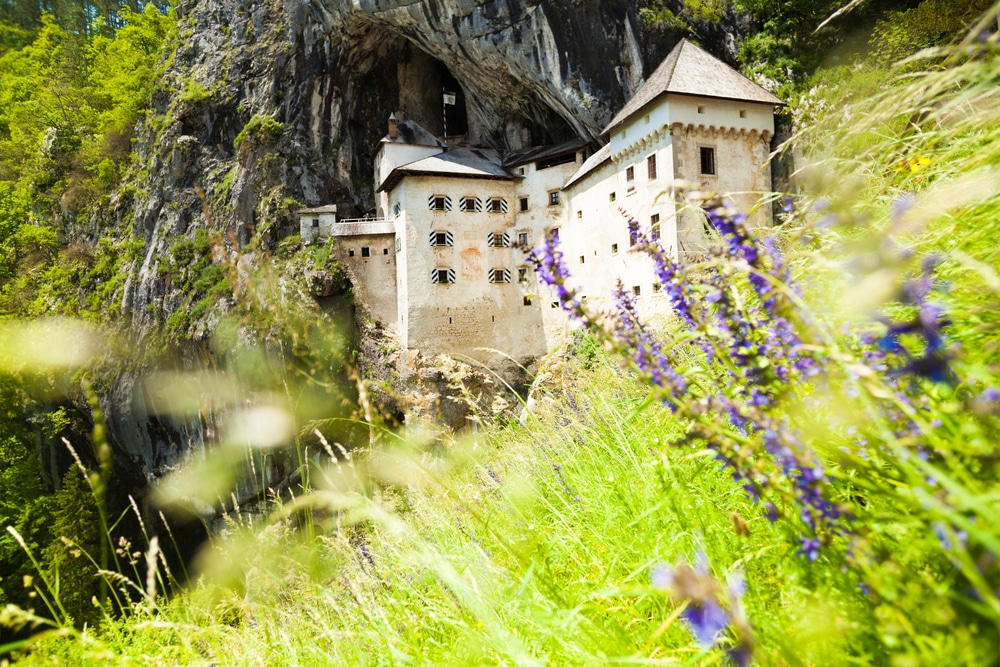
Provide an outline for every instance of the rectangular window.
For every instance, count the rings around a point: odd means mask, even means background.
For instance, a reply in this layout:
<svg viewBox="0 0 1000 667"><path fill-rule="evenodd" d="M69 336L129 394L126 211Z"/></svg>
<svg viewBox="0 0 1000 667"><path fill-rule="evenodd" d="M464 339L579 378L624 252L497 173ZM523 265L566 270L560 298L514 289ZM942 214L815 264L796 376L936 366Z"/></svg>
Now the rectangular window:
<svg viewBox="0 0 1000 667"><path fill-rule="evenodd" d="M619 244L616 243L612 244L611 249L612 254L617 254L618 252L618 245Z"/></svg>
<svg viewBox="0 0 1000 667"><path fill-rule="evenodd" d="M521 197L519 201L520 205L520 211L524 212L528 210L528 198L526 197Z"/></svg>
<svg viewBox="0 0 1000 667"><path fill-rule="evenodd" d="M551 304L551 308L553 308L554 309L559 307L559 302L557 301L552 301Z"/></svg>
<svg viewBox="0 0 1000 667"><path fill-rule="evenodd" d="M355 250L352 248L348 250L349 257L354 257L355 255Z"/></svg>
<svg viewBox="0 0 1000 667"><path fill-rule="evenodd" d="M549 231L549 235L552 241L558 242L560 238L560 232L559 228L553 228Z"/></svg>
<svg viewBox="0 0 1000 667"><path fill-rule="evenodd" d="M716 175L715 153L715 149L712 147L700 147L700 162L701 174L710 175Z"/></svg>
<svg viewBox="0 0 1000 667"><path fill-rule="evenodd" d="M638 232L630 230L629 235L629 243L630 247L635 246L638 242Z"/></svg>
<svg viewBox="0 0 1000 667"><path fill-rule="evenodd" d="M582 210L578 210L577 213L576 217L579 219L582 219Z"/></svg>
<svg viewBox="0 0 1000 667"><path fill-rule="evenodd" d="M659 293L662 289L662 284L657 282L653 284L653 292L655 293Z"/></svg>
<svg viewBox="0 0 1000 667"><path fill-rule="evenodd" d="M697 113L700 114L704 114L705 112L705 107L701 105L697 106Z"/></svg>
<svg viewBox="0 0 1000 667"><path fill-rule="evenodd" d="M431 282L437 284L451 284L455 282L455 273L453 269L447 268L434 268L431 273Z"/></svg>
<svg viewBox="0 0 1000 667"><path fill-rule="evenodd" d="M400 215L401 211L401 204L397 201L393 206L393 213L394 217L398 217Z"/></svg>
<svg viewBox="0 0 1000 667"><path fill-rule="evenodd" d="M580 264L584 264L585 262L585 256L580 256L579 258L579 262Z"/></svg>
<svg viewBox="0 0 1000 667"><path fill-rule="evenodd" d="M633 286L632 290L634 296L639 296L641 292L640 286L636 285L637 286Z"/></svg>
<svg viewBox="0 0 1000 667"><path fill-rule="evenodd" d="M616 200L616 193L612 191L611 193L610 191L609 198L610 202L615 202Z"/></svg>
<svg viewBox="0 0 1000 667"><path fill-rule="evenodd" d="M549 206L559 205L559 191L552 191L548 193L549 199Z"/></svg>
<svg viewBox="0 0 1000 667"><path fill-rule="evenodd" d="M532 303L531 297L527 295L523 297L522 302L524 306L530 306Z"/></svg>
<svg viewBox="0 0 1000 667"><path fill-rule="evenodd" d="M468 212L476 212L478 209L478 199L474 196L467 196L460 199L460 207L463 211Z"/></svg>
<svg viewBox="0 0 1000 667"><path fill-rule="evenodd" d="M655 214L650 217L651 237L652 241L658 241L660 238L660 228L659 221L660 217L659 214Z"/></svg>
<svg viewBox="0 0 1000 667"><path fill-rule="evenodd" d="M368 247L362 247L361 250L361 257L366 258L366 257L370 257L370 248Z"/></svg>
<svg viewBox="0 0 1000 667"><path fill-rule="evenodd" d="M489 278L491 283L509 283L511 275L509 269L493 269L490 271Z"/></svg>
<svg viewBox="0 0 1000 667"><path fill-rule="evenodd" d="M522 248L526 248L529 244L529 236L528 232L519 232L518 234L517 241L518 245L522 247Z"/></svg>
<svg viewBox="0 0 1000 667"><path fill-rule="evenodd" d="M491 247L506 248L510 247L510 238L508 234L501 232L496 232L488 234L488 246Z"/></svg>
<svg viewBox="0 0 1000 667"><path fill-rule="evenodd" d="M313 218L311 222L312 222L312 228L317 229L319 226L319 219L317 218Z"/></svg>
<svg viewBox="0 0 1000 667"><path fill-rule="evenodd" d="M432 231L429 236L430 246L453 246L454 243L453 238L453 233L449 231Z"/></svg>
<svg viewBox="0 0 1000 667"><path fill-rule="evenodd" d="M746 118L747 116L747 110L743 109L739 109L739 117L742 118Z"/></svg>
<svg viewBox="0 0 1000 667"><path fill-rule="evenodd" d="M388 255L389 253L389 249L387 248L383 248L383 255Z"/></svg>
<svg viewBox="0 0 1000 667"><path fill-rule="evenodd" d="M446 196L435 195L431 197L431 202L430 202L432 210L442 211L446 210L447 200Z"/></svg>
<svg viewBox="0 0 1000 667"><path fill-rule="evenodd" d="M491 198L488 203L488 211L491 213L506 213L506 201L501 198Z"/></svg>
<svg viewBox="0 0 1000 667"><path fill-rule="evenodd" d="M519 283L523 283L527 281L527 268L518 268L518 279Z"/></svg>
<svg viewBox="0 0 1000 667"><path fill-rule="evenodd" d="M647 162L648 180L655 180L657 176L656 155L654 154L647 157Z"/></svg>
<svg viewBox="0 0 1000 667"><path fill-rule="evenodd" d="M627 188L628 192L634 191L634 166L629 166L626 170L626 174Z"/></svg>

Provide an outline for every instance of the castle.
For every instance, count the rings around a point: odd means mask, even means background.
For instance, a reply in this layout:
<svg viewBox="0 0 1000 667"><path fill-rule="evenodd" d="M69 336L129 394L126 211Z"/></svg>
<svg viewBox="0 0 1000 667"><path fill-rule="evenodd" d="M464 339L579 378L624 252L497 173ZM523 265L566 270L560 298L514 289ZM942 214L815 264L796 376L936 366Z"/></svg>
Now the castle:
<svg viewBox="0 0 1000 667"><path fill-rule="evenodd" d="M682 39L603 131L604 146L592 153L587 143L579 140L501 155L493 149L468 147L448 149L444 142L413 122L389 118L389 129L374 155L377 219L335 220L335 206L299 211L303 240L333 238L335 258L348 270L357 294L373 318L394 331L406 352L404 374L422 357L451 353L494 364L506 355L521 362L547 353L566 335L567 321L547 287L539 285L518 246L531 247L554 233L582 295L596 299L608 296L619 280L633 292L641 312L663 312L669 309L646 256L628 252L636 240L629 235L627 216L639 221L676 257L705 250L707 241L702 212L681 208L670 190L676 178L696 183L715 192L728 193L745 212L772 186L767 158L779 99L687 40ZM763 206L751 215L751 224L769 224L770 212Z"/></svg>

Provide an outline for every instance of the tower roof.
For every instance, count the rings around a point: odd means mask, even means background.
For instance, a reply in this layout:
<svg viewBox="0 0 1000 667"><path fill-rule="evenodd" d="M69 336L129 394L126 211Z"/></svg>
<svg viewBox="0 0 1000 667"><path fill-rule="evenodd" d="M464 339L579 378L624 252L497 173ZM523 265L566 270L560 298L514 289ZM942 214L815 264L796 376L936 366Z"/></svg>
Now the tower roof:
<svg viewBox="0 0 1000 667"><path fill-rule="evenodd" d="M720 60L686 39L682 39L619 112L601 134L607 134L634 114L663 94L669 93L779 105L784 104L779 98L741 74Z"/></svg>

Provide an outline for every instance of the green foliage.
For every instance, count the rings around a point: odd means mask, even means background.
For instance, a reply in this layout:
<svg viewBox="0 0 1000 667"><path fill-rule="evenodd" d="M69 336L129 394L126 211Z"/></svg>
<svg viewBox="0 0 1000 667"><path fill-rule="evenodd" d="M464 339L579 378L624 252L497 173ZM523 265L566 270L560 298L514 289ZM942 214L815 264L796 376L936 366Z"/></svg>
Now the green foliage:
<svg viewBox="0 0 1000 667"><path fill-rule="evenodd" d="M907 57L922 49L949 43L963 37L972 24L993 4L993 0L971 0L964 2L956 2L948 0L923 0L918 6L902 11L891 11L877 23L871 39L874 60L884 66Z"/></svg>
<svg viewBox="0 0 1000 667"><path fill-rule="evenodd" d="M51 533L56 537L43 553L45 561L50 569L48 577L54 584L52 594L59 599L62 607L75 625L92 624L99 618L100 611L91 601L100 594L100 580L95 571L103 538L101 521L90 486L79 468L74 466L63 477L62 484L52 500Z"/></svg>
<svg viewBox="0 0 1000 667"><path fill-rule="evenodd" d="M283 124L267 116L255 115L247 123L238 134L234 141L234 148L239 149L247 142L264 145L274 142L281 137L283 130Z"/></svg>

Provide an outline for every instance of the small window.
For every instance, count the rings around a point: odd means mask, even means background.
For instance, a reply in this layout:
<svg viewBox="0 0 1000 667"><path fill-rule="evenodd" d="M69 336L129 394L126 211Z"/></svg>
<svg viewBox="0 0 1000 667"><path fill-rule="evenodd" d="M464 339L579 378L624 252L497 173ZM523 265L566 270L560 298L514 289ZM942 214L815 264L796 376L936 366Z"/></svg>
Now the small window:
<svg viewBox="0 0 1000 667"><path fill-rule="evenodd" d="M582 210L578 210L576 216L578 219L582 219Z"/></svg>
<svg viewBox="0 0 1000 667"><path fill-rule="evenodd" d="M397 237L395 240L395 251L396 253L400 252L401 248L401 239Z"/></svg>
<svg viewBox="0 0 1000 667"><path fill-rule="evenodd" d="M742 118L746 118L747 116L747 110L743 109L739 109L739 117Z"/></svg>
<svg viewBox="0 0 1000 667"><path fill-rule="evenodd" d="M520 205L520 211L524 212L528 210L528 198L526 197L521 197L519 201Z"/></svg>
<svg viewBox="0 0 1000 667"><path fill-rule="evenodd" d="M551 206L558 205L560 200L559 199L559 191L552 191L548 193L549 199L549 205Z"/></svg>
<svg viewBox="0 0 1000 667"><path fill-rule="evenodd" d="M549 233L550 238L554 242L558 242L560 238L560 232L559 228L552 228Z"/></svg>
<svg viewBox="0 0 1000 667"><path fill-rule="evenodd" d="M633 286L632 290L634 296L640 296L641 290L640 286L636 285L637 286Z"/></svg>
<svg viewBox="0 0 1000 667"><path fill-rule="evenodd" d="M319 226L319 222L320 222L318 218L313 218L311 222L312 224L312 228L317 229Z"/></svg>
<svg viewBox="0 0 1000 667"><path fill-rule="evenodd" d="M555 309L559 307L559 302L557 301L552 301L551 304L551 308Z"/></svg>
<svg viewBox="0 0 1000 667"><path fill-rule="evenodd" d="M579 258L579 262L580 264L584 264L585 262L585 256L580 256Z"/></svg>
<svg viewBox="0 0 1000 667"><path fill-rule="evenodd" d="M365 258L370 257L371 253L370 252L370 248L368 247L362 247L361 250L361 257Z"/></svg>
<svg viewBox="0 0 1000 667"><path fill-rule="evenodd" d="M488 203L488 211L491 213L507 213L507 207L506 200L501 198L491 198Z"/></svg>
<svg viewBox="0 0 1000 667"><path fill-rule="evenodd" d="M478 198L473 196L461 197L459 204L462 211L469 212L476 212L480 210L480 207Z"/></svg>
<svg viewBox="0 0 1000 667"><path fill-rule="evenodd" d="M383 251L383 255L387 255L389 254L389 250L388 248L384 248Z"/></svg>
<svg viewBox="0 0 1000 667"><path fill-rule="evenodd" d="M629 235L629 243L630 247L635 246L638 242L638 232L630 230Z"/></svg>
<svg viewBox="0 0 1000 667"><path fill-rule="evenodd" d="M453 238L453 233L449 231L432 231L429 236L430 246L453 246L454 243Z"/></svg>
<svg viewBox="0 0 1000 667"><path fill-rule="evenodd" d="M509 269L491 269L489 276L490 283L509 283L511 276Z"/></svg>
<svg viewBox="0 0 1000 667"><path fill-rule="evenodd" d="M451 284L455 282L455 273L453 269L447 268L434 268L431 273L431 282L437 284Z"/></svg>
<svg viewBox="0 0 1000 667"><path fill-rule="evenodd" d="M700 147L700 160L701 174L710 175L716 175L715 153L715 149L712 147Z"/></svg>
<svg viewBox="0 0 1000 667"><path fill-rule="evenodd" d="M510 247L510 236L503 232L496 232L488 234L488 247L501 248L506 248Z"/></svg>
<svg viewBox="0 0 1000 667"><path fill-rule="evenodd" d="M615 243L611 245L611 250L612 254L617 254L618 252L618 245L619 244Z"/></svg>
<svg viewBox="0 0 1000 667"><path fill-rule="evenodd" d="M610 202L615 202L616 200L616 193L612 191L611 193L610 191L609 198Z"/></svg>
<svg viewBox="0 0 1000 667"><path fill-rule="evenodd" d="M529 296L524 296L522 302L524 306L530 306L532 303L531 297Z"/></svg>
<svg viewBox="0 0 1000 667"><path fill-rule="evenodd" d="M519 283L523 283L527 281L527 268L518 268L518 279Z"/></svg>
<svg viewBox="0 0 1000 667"><path fill-rule="evenodd" d="M352 248L348 250L349 257L354 257L355 255L355 250Z"/></svg>
<svg viewBox="0 0 1000 667"><path fill-rule="evenodd" d="M701 105L697 106L697 113L700 114L704 114L705 112L705 107Z"/></svg>
<svg viewBox="0 0 1000 667"><path fill-rule="evenodd" d="M632 192L634 189L634 166L629 166L626 170L627 191Z"/></svg>
<svg viewBox="0 0 1000 667"><path fill-rule="evenodd" d="M394 217L398 217L400 215L401 211L401 204L397 201L393 206L393 213Z"/></svg>
<svg viewBox="0 0 1000 667"><path fill-rule="evenodd" d="M655 293L659 293L662 289L662 284L657 282L658 283L653 283L653 292Z"/></svg>
<svg viewBox="0 0 1000 667"><path fill-rule="evenodd" d="M519 175L520 175L524 176L526 173L526 168L522 166L518 170Z"/></svg>
<svg viewBox="0 0 1000 667"><path fill-rule="evenodd" d="M529 236L528 232L519 232L517 238L517 242L520 247L525 248L529 245Z"/></svg>
<svg viewBox="0 0 1000 667"><path fill-rule="evenodd" d="M429 203L431 210L444 211L448 209L448 196L434 195L430 197Z"/></svg>
<svg viewBox="0 0 1000 667"><path fill-rule="evenodd" d="M647 162L648 180L654 180L657 178L657 174L656 155L654 154L647 157Z"/></svg>
<svg viewBox="0 0 1000 667"><path fill-rule="evenodd" d="M660 226L659 221L660 217L659 214L655 214L650 217L651 237L652 241L658 241L660 238Z"/></svg>

